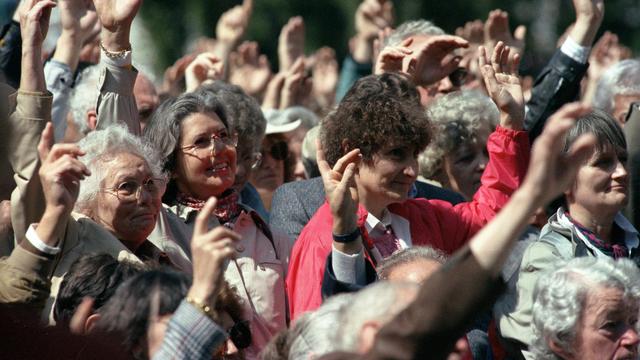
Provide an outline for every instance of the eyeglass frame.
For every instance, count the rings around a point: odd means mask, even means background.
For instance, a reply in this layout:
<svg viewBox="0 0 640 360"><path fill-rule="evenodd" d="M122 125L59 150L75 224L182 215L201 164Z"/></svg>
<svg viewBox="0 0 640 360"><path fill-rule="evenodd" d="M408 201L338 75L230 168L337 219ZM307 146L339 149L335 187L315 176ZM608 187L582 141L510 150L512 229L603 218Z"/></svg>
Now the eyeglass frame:
<svg viewBox="0 0 640 360"><path fill-rule="evenodd" d="M194 155L198 156L198 152L205 149L209 150L212 156L215 156L217 152L216 147L220 145L217 144L222 144L223 147L231 146L235 148L238 144L238 134L234 132L228 135L227 139L231 139L231 142L227 142L220 137L219 133L212 134L209 138L209 144L205 147L199 148L199 146L195 144L187 145L178 148L183 151L189 152L193 150Z"/></svg>
<svg viewBox="0 0 640 360"><path fill-rule="evenodd" d="M141 184L136 182L137 186L135 192L133 192L134 197L130 199L123 199L122 197L127 195L119 194L120 187L124 184L130 182L134 182L130 180L121 182L117 186L109 188L102 189L101 192L109 193L116 196L116 197L120 202L127 203L131 202L131 203L139 201L143 188L152 196L154 196L153 192L146 187L145 185L149 180L153 180L159 182L158 189L158 194L162 188L167 181L166 179L157 177L149 177Z"/></svg>

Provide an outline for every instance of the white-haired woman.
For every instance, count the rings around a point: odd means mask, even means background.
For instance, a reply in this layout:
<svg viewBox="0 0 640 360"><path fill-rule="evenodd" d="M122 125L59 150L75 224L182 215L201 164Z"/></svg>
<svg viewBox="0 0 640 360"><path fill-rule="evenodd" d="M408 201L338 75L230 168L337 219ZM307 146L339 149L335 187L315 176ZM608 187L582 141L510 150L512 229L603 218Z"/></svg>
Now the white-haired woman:
<svg viewBox="0 0 640 360"><path fill-rule="evenodd" d="M49 298L45 306L45 315L50 313L62 278L75 260L82 255L89 253L107 253L118 259L127 258L134 261L145 260L165 261L160 250L146 239L154 228L161 205L161 196L164 190L164 178L159 165L160 160L156 152L139 138L131 134L123 127L114 127L92 132L77 144L58 144L53 146L53 128L50 122L45 128L38 148L41 164L39 175L46 205L40 222L29 226L25 239L17 249L21 256L14 259L25 269L33 268L44 277L34 282L42 288L43 282L51 281Z"/></svg>
<svg viewBox="0 0 640 360"><path fill-rule="evenodd" d="M534 339L529 349L536 360L559 359L571 360L576 359L586 360L609 359L637 359L640 341L637 324L640 307L640 273L636 264L627 259L616 261L610 258L594 258L585 257L572 260L543 277L537 282L534 293L533 314L533 327Z"/></svg>
<svg viewBox="0 0 640 360"><path fill-rule="evenodd" d="M423 153L419 156L420 172L423 177L440 182L444 187L460 193L468 200L472 199L481 184L481 178L489 159L486 145L488 137L495 129L499 121L499 110L493 101L487 96L479 91L464 90L448 94L434 101L427 110L427 115L434 129L434 137Z"/></svg>

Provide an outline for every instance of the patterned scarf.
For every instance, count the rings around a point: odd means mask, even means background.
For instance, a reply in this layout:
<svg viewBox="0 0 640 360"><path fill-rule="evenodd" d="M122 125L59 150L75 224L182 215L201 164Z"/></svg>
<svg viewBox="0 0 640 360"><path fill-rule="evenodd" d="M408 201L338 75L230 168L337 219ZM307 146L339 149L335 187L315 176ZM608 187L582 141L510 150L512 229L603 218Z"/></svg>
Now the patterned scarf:
<svg viewBox="0 0 640 360"><path fill-rule="evenodd" d="M579 223L571 217L568 211L565 211L565 215L575 227L593 246L606 255L615 259L624 258L629 258L629 251L623 239L616 237L612 238L612 243L608 243L598 238L596 234Z"/></svg>
<svg viewBox="0 0 640 360"><path fill-rule="evenodd" d="M217 199L217 205L214 211L215 216L216 216L221 224L224 224L234 220L241 212L241 208L239 205L239 194L234 189L230 188L221 194ZM199 211L203 208L206 201L200 200L180 192L179 192L176 199L179 204L190 207Z"/></svg>

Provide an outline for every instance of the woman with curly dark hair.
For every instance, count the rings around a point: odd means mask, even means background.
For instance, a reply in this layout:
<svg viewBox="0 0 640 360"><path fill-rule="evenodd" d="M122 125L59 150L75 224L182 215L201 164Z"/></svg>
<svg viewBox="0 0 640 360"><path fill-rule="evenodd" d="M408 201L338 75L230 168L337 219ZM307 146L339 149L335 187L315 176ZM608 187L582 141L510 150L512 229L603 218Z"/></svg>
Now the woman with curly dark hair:
<svg viewBox="0 0 640 360"><path fill-rule="evenodd" d="M373 266L396 251L411 246L428 245L450 254L461 247L500 210L524 178L529 157L529 144L526 132L522 131L524 112L522 93L517 72L518 58L508 62L508 48L498 45L490 64L485 54L481 55L488 91L501 110L500 126L490 136L487 144L490 160L482 178L482 184L471 201L454 206L439 200L407 199L418 172L417 158L430 141L430 128L414 86L402 76L388 73L369 76L357 81L334 112L323 121L318 161L328 199L303 230L295 244L290 258L287 286L291 316L294 320L299 314L319 307L322 297L375 281L375 271L365 270L367 263Z"/></svg>

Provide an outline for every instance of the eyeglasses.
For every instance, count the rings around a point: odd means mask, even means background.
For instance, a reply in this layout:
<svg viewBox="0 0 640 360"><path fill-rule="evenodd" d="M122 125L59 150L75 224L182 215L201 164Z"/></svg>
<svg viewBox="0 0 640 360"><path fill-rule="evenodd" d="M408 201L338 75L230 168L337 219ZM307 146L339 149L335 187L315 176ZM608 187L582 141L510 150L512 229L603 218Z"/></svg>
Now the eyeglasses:
<svg viewBox="0 0 640 360"><path fill-rule="evenodd" d="M468 80L468 76L469 74L466 68L460 67L458 67L458 68L451 73L450 73L448 77L453 86L458 87L460 87L466 84Z"/></svg>
<svg viewBox="0 0 640 360"><path fill-rule="evenodd" d="M146 190L152 197L156 197L160 196L166 182L166 180L159 178L149 178L141 184L136 181L126 181L113 188L104 189L103 191L115 195L122 203L132 202L136 202L139 200L142 189Z"/></svg>
<svg viewBox="0 0 640 360"><path fill-rule="evenodd" d="M262 159L262 153L258 152L255 152L251 154L251 160L250 158L251 164L251 168L254 169L258 168L260 166Z"/></svg>
<svg viewBox="0 0 640 360"><path fill-rule="evenodd" d="M236 132L230 135L226 132L220 132L222 133L213 134L209 137L203 137L198 139L194 144L181 147L180 149L193 152L197 156L216 155L217 152L220 151L226 147L236 147L238 141Z"/></svg>
<svg viewBox="0 0 640 360"><path fill-rule="evenodd" d="M288 158L289 154L289 149L287 143L284 141L279 141L275 143L271 145L271 146L268 150L268 154L273 158L276 160L285 160ZM265 151L263 151L263 153L262 157L264 157Z"/></svg>

